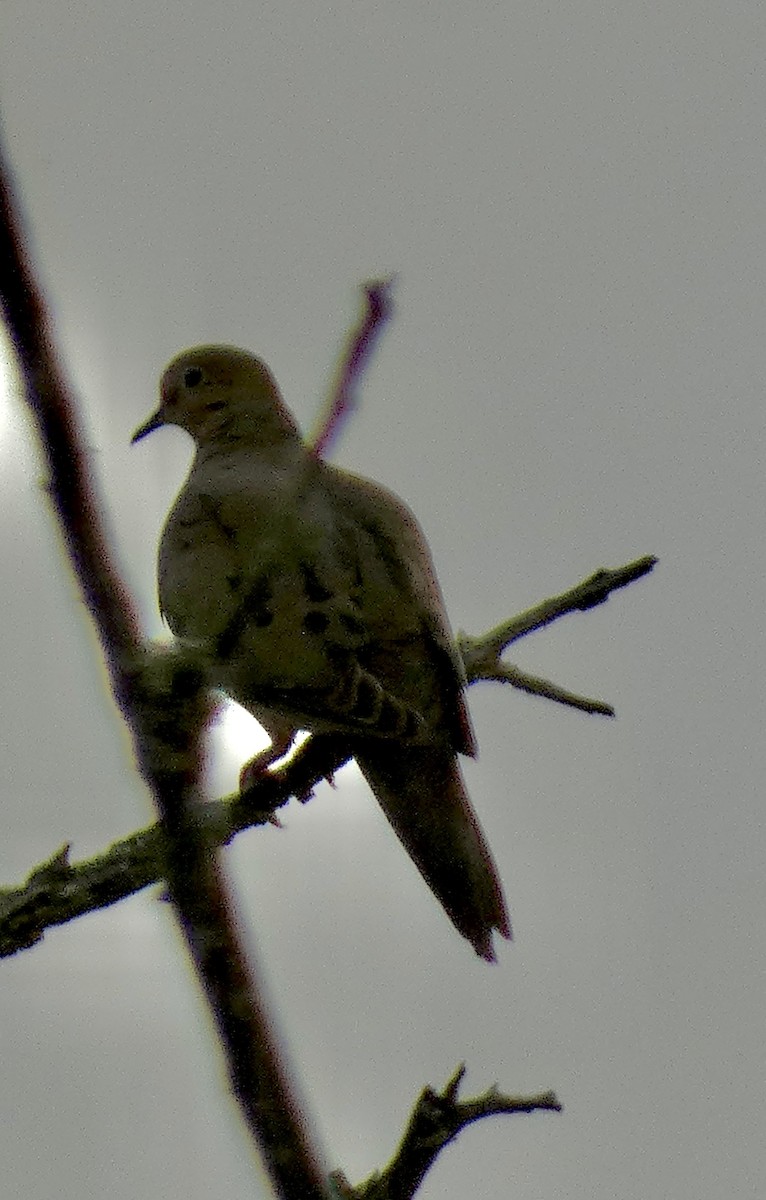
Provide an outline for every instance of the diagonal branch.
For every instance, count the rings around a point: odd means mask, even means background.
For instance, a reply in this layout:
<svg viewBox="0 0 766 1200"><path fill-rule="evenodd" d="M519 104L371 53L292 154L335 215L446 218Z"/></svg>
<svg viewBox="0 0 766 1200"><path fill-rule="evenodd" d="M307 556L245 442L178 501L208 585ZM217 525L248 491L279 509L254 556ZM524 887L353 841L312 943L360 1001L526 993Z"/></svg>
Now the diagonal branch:
<svg viewBox="0 0 766 1200"><path fill-rule="evenodd" d="M545 600L477 638L460 632L457 640L468 678L473 681L480 679L507 683L529 693L539 695L585 712L610 716L615 716L613 707L605 702L577 695L552 682L526 673L519 668L501 661L506 648L517 640L542 628L570 612L587 610L605 602L613 591L626 586L652 571L658 560L653 556L645 556L622 567L598 570L590 577L559 595Z"/></svg>
<svg viewBox="0 0 766 1200"><path fill-rule="evenodd" d="M324 409L319 416L315 433L307 439L316 457L321 459L328 451L331 443L336 437L342 424L358 405L357 389L375 344L392 312L391 291L394 279L381 280L364 284L365 308L357 328L352 332L347 349L341 358L335 383Z"/></svg>
<svg viewBox="0 0 766 1200"><path fill-rule="evenodd" d="M462 1101L457 1098L466 1069L461 1065L440 1093L427 1086L418 1098L411 1114L402 1140L390 1164L363 1184L351 1187L339 1172L334 1178L344 1200L411 1200L441 1151L469 1124L490 1116L532 1112L542 1110L559 1112L563 1109L554 1092L550 1091L531 1096L515 1097L503 1094L495 1086L482 1095Z"/></svg>
<svg viewBox="0 0 766 1200"><path fill-rule="evenodd" d="M159 823L119 841L95 858L71 864L68 844L31 871L26 881L17 888L0 889L0 958L10 956L40 942L46 930L111 905L165 878L163 827ZM333 739L310 738L285 766L260 778L247 795L236 794L219 801L196 805L196 816L210 842L220 846L228 843L240 830L272 823L274 812L295 796L306 800L320 779L332 776L350 757Z"/></svg>
<svg viewBox="0 0 766 1200"><path fill-rule="evenodd" d="M135 614L111 557L73 394L58 356L43 295L35 280L8 168L0 150L0 302L20 368L24 397L33 417L50 476L49 491L70 560L101 643L115 698L130 728L140 770L153 795L163 825L163 867L187 945L214 1016L226 1055L232 1084L254 1141L259 1145L278 1194L288 1200L322 1200L328 1193L290 1084L276 1052L274 1035L240 942L217 856L197 818L202 760L201 737L210 709L199 674L174 656L143 652Z"/></svg>

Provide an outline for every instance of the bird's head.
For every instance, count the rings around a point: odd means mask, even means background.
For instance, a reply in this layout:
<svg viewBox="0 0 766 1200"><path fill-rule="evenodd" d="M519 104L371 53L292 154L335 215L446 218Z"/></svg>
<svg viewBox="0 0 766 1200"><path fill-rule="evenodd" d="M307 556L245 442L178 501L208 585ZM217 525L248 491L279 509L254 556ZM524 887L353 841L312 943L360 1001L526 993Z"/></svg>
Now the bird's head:
<svg viewBox="0 0 766 1200"><path fill-rule="evenodd" d="M268 445L299 437L297 425L283 402L272 374L262 361L247 351L228 346L202 346L182 353L173 360L163 373L160 384L160 406L131 438L132 445L162 425L173 424L185 429L198 443L248 441L254 444Z"/></svg>

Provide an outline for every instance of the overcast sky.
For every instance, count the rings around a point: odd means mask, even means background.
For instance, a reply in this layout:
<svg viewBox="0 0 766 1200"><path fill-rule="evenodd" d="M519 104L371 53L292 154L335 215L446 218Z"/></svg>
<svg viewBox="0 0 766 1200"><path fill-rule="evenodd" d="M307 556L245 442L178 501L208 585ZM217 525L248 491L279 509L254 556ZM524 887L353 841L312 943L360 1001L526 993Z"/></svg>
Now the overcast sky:
<svg viewBox="0 0 766 1200"><path fill-rule="evenodd" d="M654 552L662 561L651 577L513 648L521 666L617 706L615 722L488 685L470 689L481 755L465 772L504 881L517 938L489 968L454 931L397 844L353 767L274 828L244 834L228 854L250 942L263 961L286 1040L330 1161L356 1182L388 1159L416 1093L467 1062L467 1091L557 1089L566 1111L496 1120L469 1129L441 1159L421 1197L717 1200L766 1192L764 1006L764 570L764 14L759 3L580 4L239 2L101 3L5 0L0 21L0 99L4 129L62 346L79 389L118 556L151 636L161 635L154 581L156 536L190 459L191 442L173 429L130 449L130 433L156 405L156 378L176 351L204 340L242 344L266 358L301 423L312 422L367 277L397 272L397 310L333 460L384 482L408 500L428 534L454 626L476 633L602 567ZM0 964L0 1061L6 1098L0 1128L3 1192L16 1200L253 1197L251 1155L169 910L153 890L46 936L41 946ZM15 399L0 406L3 807L0 882L14 884L65 841L83 858L153 819L40 487L41 470ZM223 728L214 739L210 792L230 791L247 748Z"/></svg>

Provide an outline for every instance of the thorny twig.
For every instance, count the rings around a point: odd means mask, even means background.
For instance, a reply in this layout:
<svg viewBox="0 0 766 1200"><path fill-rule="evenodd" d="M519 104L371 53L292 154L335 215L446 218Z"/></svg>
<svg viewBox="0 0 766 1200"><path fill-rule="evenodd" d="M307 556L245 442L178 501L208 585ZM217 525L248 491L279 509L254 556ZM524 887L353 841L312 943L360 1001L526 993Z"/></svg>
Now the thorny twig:
<svg viewBox="0 0 766 1200"><path fill-rule="evenodd" d="M458 1100L458 1092L466 1069L462 1064L440 1093L427 1086L419 1096L411 1114L402 1140L390 1164L361 1185L350 1186L339 1171L333 1177L345 1200L411 1200L439 1153L469 1124L490 1116L547 1111L561 1112L562 1107L553 1091L530 1096L513 1097L502 1093L495 1087L472 1099Z"/></svg>

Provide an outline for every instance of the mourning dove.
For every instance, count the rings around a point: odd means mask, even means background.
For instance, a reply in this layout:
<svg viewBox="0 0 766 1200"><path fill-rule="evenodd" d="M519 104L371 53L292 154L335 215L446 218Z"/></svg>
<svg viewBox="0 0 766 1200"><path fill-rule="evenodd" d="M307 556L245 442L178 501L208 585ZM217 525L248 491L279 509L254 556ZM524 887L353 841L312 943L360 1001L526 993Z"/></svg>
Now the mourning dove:
<svg viewBox="0 0 766 1200"><path fill-rule="evenodd" d="M254 762L261 768L286 752L298 731L341 734L396 833L453 922L483 958L493 961L492 931L512 936L497 871L465 790L456 754L475 755L476 746L463 695L465 679L425 540L412 514L398 498L377 484L320 461L305 444L268 368L250 352L226 346L203 346L177 356L162 375L159 408L134 434L133 443L164 424L184 428L196 442L196 455L188 477L168 517L161 539L158 568L160 608L179 643L198 649L210 683L251 712L271 736L272 749Z"/></svg>

